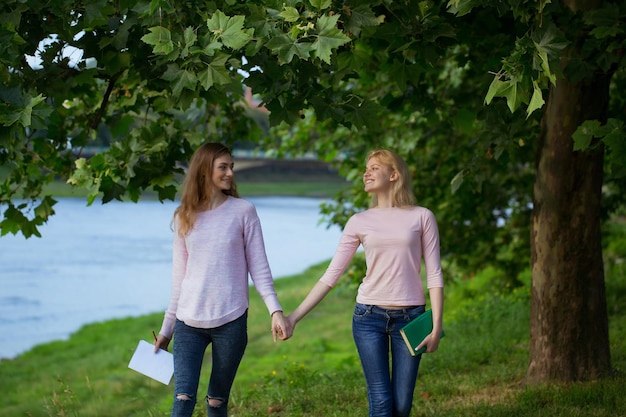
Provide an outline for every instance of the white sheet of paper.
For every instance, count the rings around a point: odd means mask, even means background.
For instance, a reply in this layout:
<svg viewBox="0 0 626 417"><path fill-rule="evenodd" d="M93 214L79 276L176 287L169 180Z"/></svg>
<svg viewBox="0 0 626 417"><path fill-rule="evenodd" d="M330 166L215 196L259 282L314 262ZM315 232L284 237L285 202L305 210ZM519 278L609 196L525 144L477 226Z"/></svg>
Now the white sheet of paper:
<svg viewBox="0 0 626 417"><path fill-rule="evenodd" d="M155 353L154 350L154 345L141 339L130 361L128 367L168 386L173 374L173 355L169 352L162 349Z"/></svg>

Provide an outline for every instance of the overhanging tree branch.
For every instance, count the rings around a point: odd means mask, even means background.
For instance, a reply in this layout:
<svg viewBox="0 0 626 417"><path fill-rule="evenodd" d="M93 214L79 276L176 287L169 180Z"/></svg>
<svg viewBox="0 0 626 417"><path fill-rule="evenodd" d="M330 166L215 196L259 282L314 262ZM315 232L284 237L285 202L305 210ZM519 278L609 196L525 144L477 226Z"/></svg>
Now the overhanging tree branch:
<svg viewBox="0 0 626 417"><path fill-rule="evenodd" d="M113 75L109 80L105 93L102 99L101 104L98 110L95 114L91 122L89 127L96 130L100 123L108 105L111 94L116 83L119 78L122 74L124 70L121 70Z"/></svg>

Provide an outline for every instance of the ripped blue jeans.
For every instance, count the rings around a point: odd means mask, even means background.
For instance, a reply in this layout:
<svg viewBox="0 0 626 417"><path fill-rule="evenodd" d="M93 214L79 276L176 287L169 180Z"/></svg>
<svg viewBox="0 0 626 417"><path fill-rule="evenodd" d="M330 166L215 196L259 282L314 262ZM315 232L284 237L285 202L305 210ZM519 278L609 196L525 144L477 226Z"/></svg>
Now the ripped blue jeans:
<svg viewBox="0 0 626 417"><path fill-rule="evenodd" d="M370 417L408 417L410 414L421 355L412 357L399 331L402 327L425 311L425 306L417 306L398 310L381 308L377 306L357 303L354 310L352 326L353 335L365 376L367 388Z"/></svg>
<svg viewBox="0 0 626 417"><path fill-rule="evenodd" d="M191 417L195 407L203 358L208 345L212 343L212 365L206 400L208 417L227 417L228 401L232 385L247 344L247 311L242 316L231 322L216 328L204 329L190 327L178 319L175 325L174 338L174 377L175 381L174 400L171 417ZM217 406L211 406L208 400L218 400L222 403Z"/></svg>

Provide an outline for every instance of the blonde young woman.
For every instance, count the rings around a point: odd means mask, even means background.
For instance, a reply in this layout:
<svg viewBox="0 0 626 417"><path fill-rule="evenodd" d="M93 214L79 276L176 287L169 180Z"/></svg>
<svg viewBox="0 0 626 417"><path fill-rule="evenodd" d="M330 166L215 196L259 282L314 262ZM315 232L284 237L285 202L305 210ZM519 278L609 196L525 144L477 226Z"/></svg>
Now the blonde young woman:
<svg viewBox="0 0 626 417"><path fill-rule="evenodd" d="M321 302L337 282L361 244L364 248L367 270L358 290L352 324L353 335L366 380L370 417L409 417L421 355L411 356L399 332L404 325L424 312L426 301L420 271L422 258L426 268L426 281L432 310L433 330L417 348L425 347L428 354L438 350L442 326L443 306L443 281L440 260L439 235L435 215L426 208L415 205L407 165L395 152L381 149L368 154L363 180L365 191L371 194L371 204L369 210L353 215L346 224L336 252L326 271L299 306L287 318L292 327Z"/></svg>
<svg viewBox="0 0 626 417"><path fill-rule="evenodd" d="M230 150L220 143L205 143L197 149L192 158L183 186L180 204L174 214L173 269L171 299L154 347L167 350L170 340L174 338L174 367L175 389L171 417L191 417L195 406L203 357L208 344L212 345L212 365L206 400L209 417L227 416L229 394L239 365L247 344L247 319L249 300L248 275L271 313L271 327L275 341L278 334L283 339L290 337L291 329L284 317L278 300L265 250L261 226L256 210L252 203L239 198L233 172L234 163Z"/></svg>

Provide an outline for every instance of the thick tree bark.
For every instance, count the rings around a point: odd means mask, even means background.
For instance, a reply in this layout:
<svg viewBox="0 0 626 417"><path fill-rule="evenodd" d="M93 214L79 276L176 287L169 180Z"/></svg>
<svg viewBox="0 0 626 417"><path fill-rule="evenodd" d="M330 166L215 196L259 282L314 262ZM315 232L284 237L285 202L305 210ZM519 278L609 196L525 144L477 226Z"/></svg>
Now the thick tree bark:
<svg viewBox="0 0 626 417"><path fill-rule="evenodd" d="M603 177L603 150L600 146L596 150L574 152L572 134L583 121L590 119L605 120L609 94L608 87L610 76L600 74L590 80L574 85L560 78L550 91L543 118L534 191L534 208L531 228L532 262L532 282L530 336L530 360L527 372L527 383L555 381L566 382L592 379L609 375L611 371L607 311L601 243L601 197Z"/></svg>

